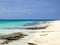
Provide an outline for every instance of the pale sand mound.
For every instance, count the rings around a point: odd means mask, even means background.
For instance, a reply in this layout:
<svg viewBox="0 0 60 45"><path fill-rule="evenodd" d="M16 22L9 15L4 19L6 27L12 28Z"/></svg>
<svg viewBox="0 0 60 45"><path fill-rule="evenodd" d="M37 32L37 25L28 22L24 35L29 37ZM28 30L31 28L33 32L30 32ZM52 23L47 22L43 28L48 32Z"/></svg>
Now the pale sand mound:
<svg viewBox="0 0 60 45"><path fill-rule="evenodd" d="M35 35L32 39L27 42L30 43L31 43L39 45L60 45L60 35L59 37L60 33L56 32L53 32L45 36L39 36L40 34Z"/></svg>
<svg viewBox="0 0 60 45"><path fill-rule="evenodd" d="M58 31L60 31L60 20L56 21L54 21L50 23L50 25L46 30Z"/></svg>
<svg viewBox="0 0 60 45"><path fill-rule="evenodd" d="M60 21L55 21L51 22L51 24L47 29L43 29L49 31L55 31L53 32L43 34L37 33L36 33L32 39L27 42L27 43L39 45L60 45L60 31L59 33L60 29Z"/></svg>

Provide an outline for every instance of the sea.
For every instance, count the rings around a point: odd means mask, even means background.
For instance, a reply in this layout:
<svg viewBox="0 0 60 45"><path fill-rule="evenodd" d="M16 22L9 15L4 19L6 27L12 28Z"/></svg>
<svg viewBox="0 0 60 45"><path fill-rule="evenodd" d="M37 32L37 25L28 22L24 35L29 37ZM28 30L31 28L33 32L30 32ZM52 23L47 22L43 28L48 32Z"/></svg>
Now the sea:
<svg viewBox="0 0 60 45"><path fill-rule="evenodd" d="M0 20L0 29L10 29L14 28L17 29L15 28L19 29L19 27L24 26L28 26L26 25L30 26L33 25L31 26L38 24L38 22L42 22L51 21L53 20Z"/></svg>

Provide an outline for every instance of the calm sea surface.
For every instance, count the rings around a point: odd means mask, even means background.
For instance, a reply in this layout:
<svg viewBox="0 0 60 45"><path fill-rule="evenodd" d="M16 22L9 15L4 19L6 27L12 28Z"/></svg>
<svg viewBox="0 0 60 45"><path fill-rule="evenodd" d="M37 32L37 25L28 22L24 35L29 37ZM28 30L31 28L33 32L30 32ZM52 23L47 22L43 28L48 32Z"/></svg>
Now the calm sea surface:
<svg viewBox="0 0 60 45"><path fill-rule="evenodd" d="M29 20L0 20L0 29L11 27L17 27L22 26L29 23L41 22L45 22L42 20L38 20L40 21L36 20L31 20L33 21Z"/></svg>

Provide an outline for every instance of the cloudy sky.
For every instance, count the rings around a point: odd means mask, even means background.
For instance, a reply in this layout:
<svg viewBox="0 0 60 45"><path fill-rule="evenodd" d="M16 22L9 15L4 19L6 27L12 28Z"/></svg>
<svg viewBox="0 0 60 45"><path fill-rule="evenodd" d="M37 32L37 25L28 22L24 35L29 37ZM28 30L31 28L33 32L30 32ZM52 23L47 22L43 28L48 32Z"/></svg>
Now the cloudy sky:
<svg viewBox="0 0 60 45"><path fill-rule="evenodd" d="M60 0L0 0L0 19L60 19Z"/></svg>

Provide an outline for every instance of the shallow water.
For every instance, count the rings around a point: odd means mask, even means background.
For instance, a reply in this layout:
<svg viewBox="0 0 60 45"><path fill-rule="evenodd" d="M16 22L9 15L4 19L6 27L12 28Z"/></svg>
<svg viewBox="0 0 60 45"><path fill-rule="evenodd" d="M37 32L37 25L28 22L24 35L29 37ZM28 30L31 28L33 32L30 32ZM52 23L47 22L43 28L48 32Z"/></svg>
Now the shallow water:
<svg viewBox="0 0 60 45"><path fill-rule="evenodd" d="M14 20L0 20L0 29L3 28L1 29L11 27L17 27L24 26L25 24L25 26L29 24L30 23L36 22L33 24L35 25L36 23L37 22L44 22L42 21L29 21L17 20L12 21ZM32 25L31 23L30 25Z"/></svg>

